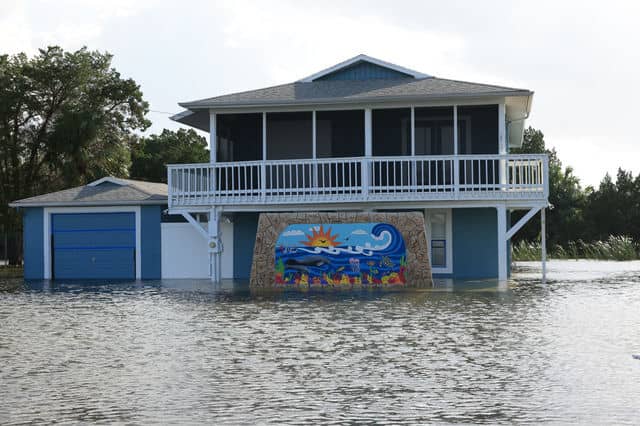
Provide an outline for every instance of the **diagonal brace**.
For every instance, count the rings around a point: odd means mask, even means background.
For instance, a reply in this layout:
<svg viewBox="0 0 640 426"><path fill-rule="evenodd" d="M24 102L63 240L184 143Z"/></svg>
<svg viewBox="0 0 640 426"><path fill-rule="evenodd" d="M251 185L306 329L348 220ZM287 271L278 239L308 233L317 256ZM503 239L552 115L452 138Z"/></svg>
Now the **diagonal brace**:
<svg viewBox="0 0 640 426"><path fill-rule="evenodd" d="M536 213L543 207L539 206L538 207L534 207L529 210L519 221L508 230L505 236L505 240L510 240L512 236L516 234Z"/></svg>
<svg viewBox="0 0 640 426"><path fill-rule="evenodd" d="M181 212L182 216L193 226L195 227L198 232L202 235L204 239L208 241L209 239L208 233L206 229L197 221L195 220L191 214L192 213L186 212Z"/></svg>

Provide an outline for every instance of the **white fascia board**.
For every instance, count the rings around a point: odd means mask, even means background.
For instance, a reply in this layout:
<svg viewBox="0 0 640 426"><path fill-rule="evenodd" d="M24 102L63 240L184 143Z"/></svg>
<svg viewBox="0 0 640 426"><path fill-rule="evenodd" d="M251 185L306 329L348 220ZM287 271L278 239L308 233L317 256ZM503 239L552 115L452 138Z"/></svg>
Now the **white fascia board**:
<svg viewBox="0 0 640 426"><path fill-rule="evenodd" d="M299 82L312 82L312 81L334 72L352 65L359 61L363 61L367 62L413 76L415 78L427 78L432 76L394 64L378 59L362 54L361 54L347 60L299 80Z"/></svg>
<svg viewBox="0 0 640 426"><path fill-rule="evenodd" d="M173 115L169 117L170 120L178 122L181 122L181 120L189 116L194 114L194 112L189 110L186 110L179 113Z"/></svg>

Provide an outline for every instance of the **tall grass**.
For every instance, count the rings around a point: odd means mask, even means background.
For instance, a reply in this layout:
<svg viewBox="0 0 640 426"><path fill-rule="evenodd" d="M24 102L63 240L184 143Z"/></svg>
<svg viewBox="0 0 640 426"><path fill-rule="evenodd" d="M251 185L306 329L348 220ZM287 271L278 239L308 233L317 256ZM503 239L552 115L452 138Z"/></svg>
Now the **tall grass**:
<svg viewBox="0 0 640 426"><path fill-rule="evenodd" d="M558 259L586 259L609 260L616 260L620 261L640 259L640 248L629 236L610 236L607 240L590 242L585 242L581 240L571 241L565 246L555 245L548 249L548 257ZM513 249L512 258L516 261L539 260L541 251L540 242L522 241L513 245Z"/></svg>

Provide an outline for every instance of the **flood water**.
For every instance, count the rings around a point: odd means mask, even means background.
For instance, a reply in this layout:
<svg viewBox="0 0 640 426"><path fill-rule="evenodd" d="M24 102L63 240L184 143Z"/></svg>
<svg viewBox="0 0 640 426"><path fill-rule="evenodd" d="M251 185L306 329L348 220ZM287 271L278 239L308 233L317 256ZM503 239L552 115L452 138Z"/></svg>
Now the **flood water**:
<svg viewBox="0 0 640 426"><path fill-rule="evenodd" d="M561 261L549 263L548 283L541 284L537 264L520 264L506 290L490 282L457 283L431 290L394 293L375 291L251 295L245 287L227 284L217 289L207 282L32 284L4 281L0 295L0 423L54 422L259 424L264 423L429 423L440 422L637 424L640 420L640 361L631 356L640 353L640 262L614 262Z"/></svg>

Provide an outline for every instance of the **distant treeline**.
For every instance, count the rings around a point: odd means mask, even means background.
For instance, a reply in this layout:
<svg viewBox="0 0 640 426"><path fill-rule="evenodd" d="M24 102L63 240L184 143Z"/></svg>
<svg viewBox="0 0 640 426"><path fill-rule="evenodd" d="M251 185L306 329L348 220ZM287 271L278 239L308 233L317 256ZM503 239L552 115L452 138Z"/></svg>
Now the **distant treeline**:
<svg viewBox="0 0 640 426"><path fill-rule="evenodd" d="M634 177L632 172L619 169L614 182L610 175L605 175L597 188L589 186L582 188L579 178L575 176L571 167L563 167L554 149L546 149L543 132L530 127L525 131L523 147L513 152L522 153L547 153L550 159L549 166L550 201L551 207L547 213L547 239L551 257L567 258L578 257L626 260L639 257L640 227L640 174ZM539 216L537 216L513 237L514 249L514 259L527 258L533 247L537 247L540 240L540 227ZM523 214L513 214L512 221L514 224Z"/></svg>

